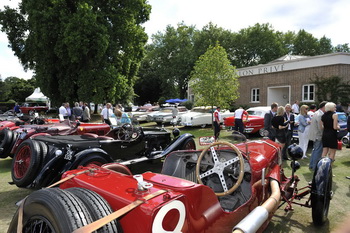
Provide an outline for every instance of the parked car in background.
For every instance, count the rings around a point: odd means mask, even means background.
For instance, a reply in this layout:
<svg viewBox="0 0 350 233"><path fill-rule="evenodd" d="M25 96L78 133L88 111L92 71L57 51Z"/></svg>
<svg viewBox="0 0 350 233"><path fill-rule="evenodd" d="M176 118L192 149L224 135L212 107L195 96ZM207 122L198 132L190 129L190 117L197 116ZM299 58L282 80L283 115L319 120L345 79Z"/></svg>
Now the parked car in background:
<svg viewBox="0 0 350 233"><path fill-rule="evenodd" d="M170 107L165 107L160 109L160 111L153 113L147 115L147 121L150 122L155 122L159 125L165 124L169 124L173 119L172 114L172 110L176 107L174 106ZM182 106L178 106L178 116L180 116L187 112L188 112L188 109L186 107Z"/></svg>
<svg viewBox="0 0 350 233"><path fill-rule="evenodd" d="M191 110L179 116L178 119L179 125L188 126L200 126L204 128L205 127L212 124L213 113L216 109L216 106L213 107L213 110L211 106L198 106L200 107L195 107ZM221 110L221 114L223 119L226 117L234 116L234 112L230 112L229 110Z"/></svg>
<svg viewBox="0 0 350 233"><path fill-rule="evenodd" d="M249 113L248 120L243 122L245 127L245 133L252 134L258 133L259 135L263 137L264 135L264 118L265 114L269 112L271 108L270 106L263 106L259 107L253 107L246 110ZM231 127L232 129L235 125L235 121L234 116L230 116L232 117L226 117L224 120L224 125L227 127Z"/></svg>
<svg viewBox="0 0 350 233"><path fill-rule="evenodd" d="M46 103L34 102L25 102L20 108L21 112L24 114L34 115L35 112L42 114L46 113L49 108Z"/></svg>
<svg viewBox="0 0 350 233"><path fill-rule="evenodd" d="M131 116L134 122L135 121L142 122L147 121L147 115L151 113L158 112L160 110L160 106L141 106L136 109L136 111L132 111L131 114Z"/></svg>

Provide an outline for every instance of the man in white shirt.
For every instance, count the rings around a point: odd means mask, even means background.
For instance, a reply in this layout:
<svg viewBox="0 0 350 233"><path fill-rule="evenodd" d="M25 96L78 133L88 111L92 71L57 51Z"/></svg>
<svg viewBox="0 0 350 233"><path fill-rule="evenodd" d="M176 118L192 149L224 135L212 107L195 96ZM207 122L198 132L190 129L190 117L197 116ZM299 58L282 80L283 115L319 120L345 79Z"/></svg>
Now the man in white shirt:
<svg viewBox="0 0 350 233"><path fill-rule="evenodd" d="M235 110L234 114L235 120L235 130L241 132L239 133L244 133L244 126L243 122L244 114L246 117L246 121L248 121L248 114L241 106L239 109Z"/></svg>
<svg viewBox="0 0 350 233"><path fill-rule="evenodd" d="M67 107L67 103L63 103L61 107L59 109L59 114L63 116L64 119L68 119L68 112L66 108Z"/></svg>
<svg viewBox="0 0 350 233"><path fill-rule="evenodd" d="M111 117L113 113L112 107L111 103L107 103L105 108L101 111L101 115L102 121L103 122L107 124L111 125L111 123L109 119L109 117Z"/></svg>
<svg viewBox="0 0 350 233"><path fill-rule="evenodd" d="M297 99L294 104L292 106L292 112L295 114L299 114L299 102Z"/></svg>

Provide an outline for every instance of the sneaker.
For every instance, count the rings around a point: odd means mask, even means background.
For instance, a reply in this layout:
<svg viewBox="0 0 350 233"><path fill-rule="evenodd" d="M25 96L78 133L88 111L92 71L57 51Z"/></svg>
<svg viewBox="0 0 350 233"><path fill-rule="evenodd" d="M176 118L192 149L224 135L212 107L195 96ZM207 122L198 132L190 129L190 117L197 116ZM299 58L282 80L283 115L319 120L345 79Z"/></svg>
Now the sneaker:
<svg viewBox="0 0 350 233"><path fill-rule="evenodd" d="M305 155L301 158L304 159L309 158Z"/></svg>
<svg viewBox="0 0 350 233"><path fill-rule="evenodd" d="M350 176L346 176L347 179L350 179Z"/></svg>

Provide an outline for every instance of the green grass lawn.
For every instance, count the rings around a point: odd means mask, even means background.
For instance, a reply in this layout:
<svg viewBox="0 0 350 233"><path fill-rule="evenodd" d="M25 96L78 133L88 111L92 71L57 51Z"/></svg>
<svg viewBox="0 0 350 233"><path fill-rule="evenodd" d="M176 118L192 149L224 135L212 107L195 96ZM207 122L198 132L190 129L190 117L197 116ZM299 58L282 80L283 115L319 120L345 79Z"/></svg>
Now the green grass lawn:
<svg viewBox="0 0 350 233"><path fill-rule="evenodd" d="M330 205L329 220L323 227L317 228L313 226L311 214L311 208L300 207L294 204L294 210L286 213L283 206L276 212L265 232L327 232L332 232L348 218L350 213L350 180L344 177L350 175L350 150L344 147L341 151L337 151L336 160L333 167L333 187L334 195ZM0 159L0 233L6 232L9 224L17 208L14 204L33 191L31 190L23 189L7 183L11 181L11 158ZM308 159L300 160L301 165L301 169L296 172L300 178L299 188L307 185L307 182L312 180L312 175L308 168ZM192 133L195 137L197 148L203 148L198 146L198 138L202 136L212 136L214 131L210 128L180 128L181 133ZM220 140L231 141L231 132L222 129ZM284 162L283 166L288 177L291 173L289 166L289 162ZM142 125L152 127L157 125L148 123ZM172 126L167 126L170 131ZM306 199L300 201L305 203Z"/></svg>

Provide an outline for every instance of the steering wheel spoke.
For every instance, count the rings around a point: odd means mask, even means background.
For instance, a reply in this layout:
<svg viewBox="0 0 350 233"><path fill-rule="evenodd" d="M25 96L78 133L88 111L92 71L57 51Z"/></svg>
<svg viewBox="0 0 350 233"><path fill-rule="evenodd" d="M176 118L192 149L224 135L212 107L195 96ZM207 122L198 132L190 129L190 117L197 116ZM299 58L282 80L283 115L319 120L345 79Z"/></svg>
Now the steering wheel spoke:
<svg viewBox="0 0 350 233"><path fill-rule="evenodd" d="M226 167L240 160L239 157L235 157L235 158L229 160L225 162L224 163L224 167Z"/></svg>
<svg viewBox="0 0 350 233"><path fill-rule="evenodd" d="M228 190L227 186L223 172L219 172L221 173L218 173L219 178L224 192L227 192Z"/></svg>
<svg viewBox="0 0 350 233"><path fill-rule="evenodd" d="M211 169L209 170L204 173L200 174L200 178L202 179L210 175L215 173L214 170L215 169Z"/></svg>

